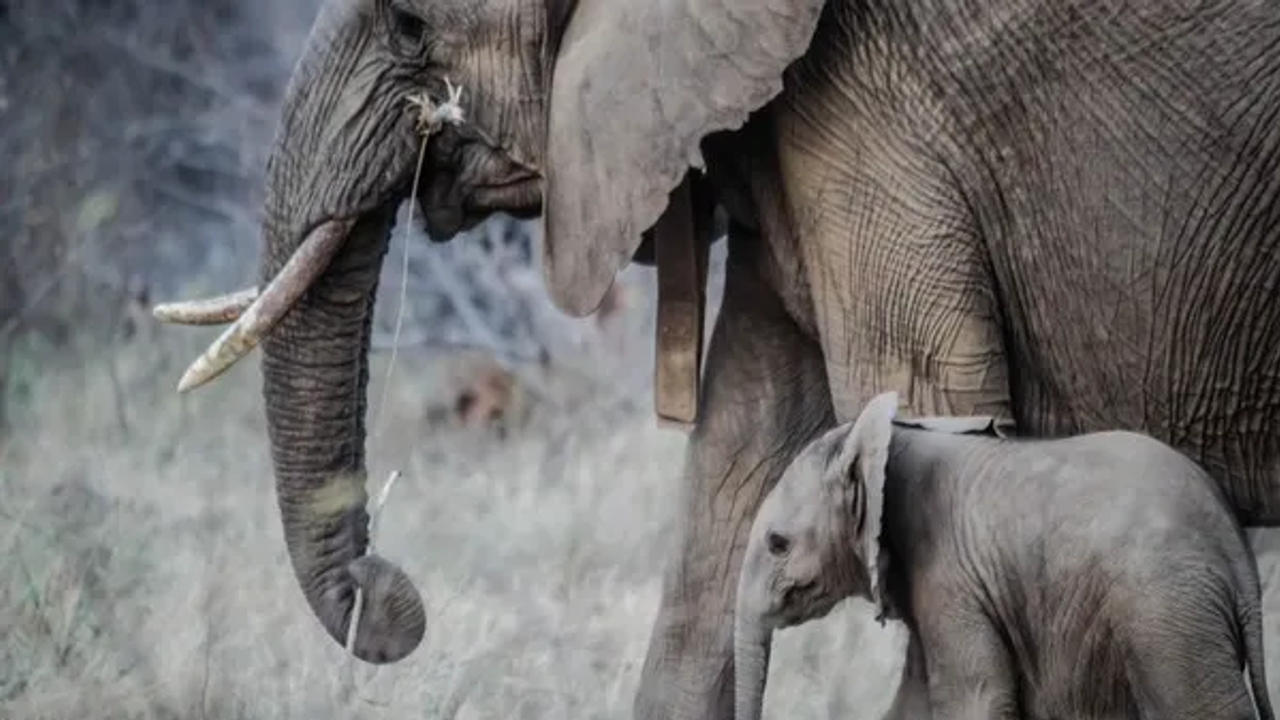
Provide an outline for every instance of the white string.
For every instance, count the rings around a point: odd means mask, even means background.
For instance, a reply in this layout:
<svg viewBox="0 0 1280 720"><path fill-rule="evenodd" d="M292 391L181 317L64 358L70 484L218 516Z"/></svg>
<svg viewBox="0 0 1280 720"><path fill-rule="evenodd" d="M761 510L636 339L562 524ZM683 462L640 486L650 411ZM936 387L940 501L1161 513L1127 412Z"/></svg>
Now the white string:
<svg viewBox="0 0 1280 720"><path fill-rule="evenodd" d="M409 265L409 242L428 142L431 136L447 124L458 125L464 121L464 113L460 104L462 88L445 79L448 98L438 106L426 91L406 97L406 101L417 114L415 127L421 139L409 201L408 216L402 232L402 273L395 326L388 365L373 427L375 435L381 434L392 379L397 358L407 300L407 284ZM363 589L357 586L345 644L349 659L346 688L349 693L354 690L354 650L364 603ZM374 551L378 520L392 488L402 473L397 470L391 473L375 500L370 515L366 555Z"/></svg>
<svg viewBox="0 0 1280 720"><path fill-rule="evenodd" d="M407 282L409 267L409 254L410 230L413 224L419 186L429 135L423 135L418 156L417 165L409 202L408 217L402 233L402 273L396 319L391 348L391 354L385 376L380 398L377 416L374 423L375 433L380 435L398 352L398 346L401 335L407 299Z"/></svg>
<svg viewBox="0 0 1280 720"><path fill-rule="evenodd" d="M402 232L402 274L398 307L389 360L374 425L375 433L380 434L397 357L407 299L407 281L409 265L409 251L410 233L414 220L414 215L428 140L446 124L457 125L463 123L465 117L461 104L462 86L453 86L449 79L445 78L447 99L438 106L426 91L406 96L406 103L418 114L415 123L416 129L422 137L409 202L408 216Z"/></svg>

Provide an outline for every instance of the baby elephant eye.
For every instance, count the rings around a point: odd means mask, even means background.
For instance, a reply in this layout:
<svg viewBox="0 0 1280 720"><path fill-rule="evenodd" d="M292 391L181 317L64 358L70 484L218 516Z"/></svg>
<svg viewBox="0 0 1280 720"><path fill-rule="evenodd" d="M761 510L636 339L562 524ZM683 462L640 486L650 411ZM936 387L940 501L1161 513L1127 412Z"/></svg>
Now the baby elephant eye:
<svg viewBox="0 0 1280 720"><path fill-rule="evenodd" d="M790 540L784 536L773 531L769 531L766 536L766 543L769 553L775 556L781 556L786 555L790 548Z"/></svg>

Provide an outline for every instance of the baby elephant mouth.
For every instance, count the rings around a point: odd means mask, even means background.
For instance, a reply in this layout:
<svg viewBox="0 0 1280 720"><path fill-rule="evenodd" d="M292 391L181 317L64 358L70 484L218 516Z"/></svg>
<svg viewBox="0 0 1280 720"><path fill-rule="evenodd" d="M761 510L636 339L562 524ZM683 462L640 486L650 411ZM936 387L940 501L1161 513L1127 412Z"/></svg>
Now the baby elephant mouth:
<svg viewBox="0 0 1280 720"><path fill-rule="evenodd" d="M803 583L797 583L786 589L783 594L783 607L790 607L803 604L806 598L811 595L816 588L816 582L810 581Z"/></svg>
<svg viewBox="0 0 1280 720"><path fill-rule="evenodd" d="M779 627L786 627L824 616L830 612L840 599L826 590L821 583L815 580L793 585L782 592L780 606L777 610L776 615Z"/></svg>

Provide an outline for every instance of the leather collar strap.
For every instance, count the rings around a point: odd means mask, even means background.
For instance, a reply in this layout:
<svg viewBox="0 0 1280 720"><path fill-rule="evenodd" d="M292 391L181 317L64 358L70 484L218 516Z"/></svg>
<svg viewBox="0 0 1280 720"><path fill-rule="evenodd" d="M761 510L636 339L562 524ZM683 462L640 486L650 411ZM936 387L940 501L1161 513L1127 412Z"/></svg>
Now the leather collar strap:
<svg viewBox="0 0 1280 720"><path fill-rule="evenodd" d="M654 247L658 281L655 374L655 409L661 425L673 425L687 431L697 419L704 322L708 243L697 234L710 228L698 226L691 177L687 175L671 195L666 209L654 227Z"/></svg>

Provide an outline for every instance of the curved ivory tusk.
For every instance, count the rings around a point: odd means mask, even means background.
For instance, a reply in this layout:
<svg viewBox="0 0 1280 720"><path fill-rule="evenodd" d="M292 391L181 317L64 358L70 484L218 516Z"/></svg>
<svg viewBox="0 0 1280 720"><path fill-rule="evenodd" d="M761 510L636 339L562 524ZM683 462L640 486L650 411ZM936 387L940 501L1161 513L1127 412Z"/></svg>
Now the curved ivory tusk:
<svg viewBox="0 0 1280 720"><path fill-rule="evenodd" d="M152 314L157 320L167 323L187 325L222 325L236 321L259 295L259 290L256 286L216 297L160 304L153 307Z"/></svg>
<svg viewBox="0 0 1280 720"><path fill-rule="evenodd" d="M250 352L284 316L308 288L325 270L347 237L354 220L328 221L313 230L296 250L282 269L261 293L219 337L187 368L178 385L178 392L186 392L214 379Z"/></svg>

